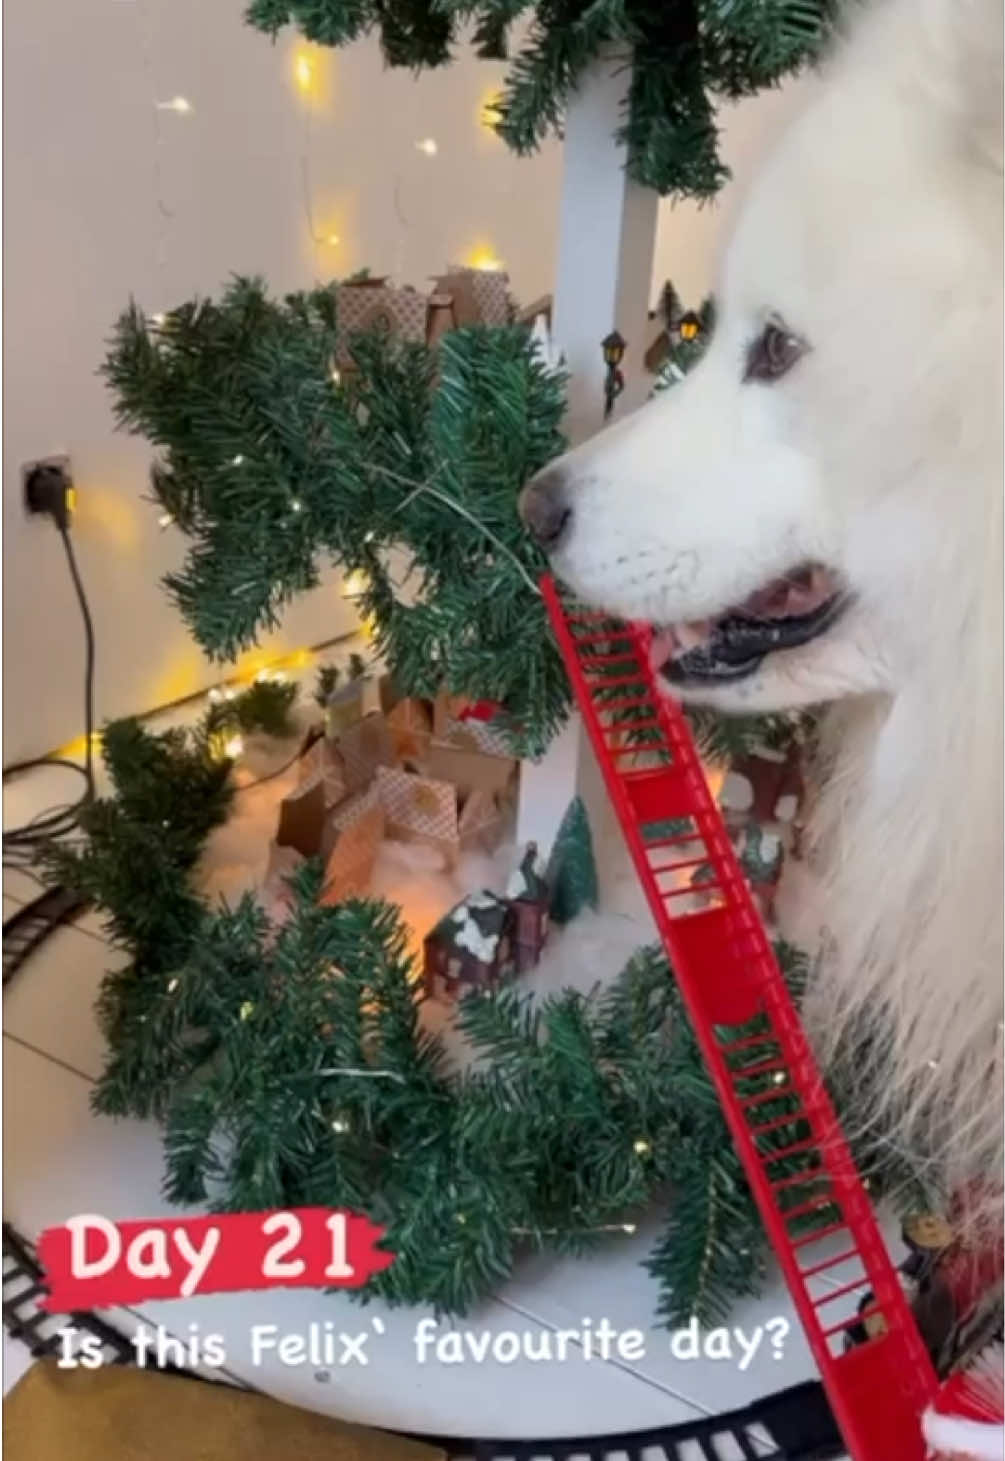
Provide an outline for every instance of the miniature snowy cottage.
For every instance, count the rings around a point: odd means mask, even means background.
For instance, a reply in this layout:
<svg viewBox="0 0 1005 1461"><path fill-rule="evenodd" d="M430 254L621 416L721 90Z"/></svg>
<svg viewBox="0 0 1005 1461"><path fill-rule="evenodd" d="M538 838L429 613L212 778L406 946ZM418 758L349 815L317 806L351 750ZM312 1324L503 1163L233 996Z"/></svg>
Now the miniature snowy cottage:
<svg viewBox="0 0 1005 1461"><path fill-rule="evenodd" d="M538 854L536 843L530 842L527 847L519 867L512 872L505 892L513 914L514 961L516 973L524 973L538 964L547 937L550 891L546 878L545 866Z"/></svg>
<svg viewBox="0 0 1005 1461"><path fill-rule="evenodd" d="M424 942L424 981L427 995L454 997L476 988L493 988L515 972L512 909L510 903L486 890L468 896L451 910L429 933Z"/></svg>

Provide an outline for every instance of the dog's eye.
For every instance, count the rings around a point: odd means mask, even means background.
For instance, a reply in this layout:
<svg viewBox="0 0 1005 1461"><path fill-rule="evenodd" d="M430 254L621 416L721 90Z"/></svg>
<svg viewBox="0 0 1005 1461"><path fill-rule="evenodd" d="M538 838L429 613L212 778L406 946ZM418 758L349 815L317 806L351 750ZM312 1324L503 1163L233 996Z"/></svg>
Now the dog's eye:
<svg viewBox="0 0 1005 1461"><path fill-rule="evenodd" d="M747 353L744 375L744 381L773 381L784 375L808 349L806 342L788 329L785 325L776 321L769 321L760 334L751 344Z"/></svg>

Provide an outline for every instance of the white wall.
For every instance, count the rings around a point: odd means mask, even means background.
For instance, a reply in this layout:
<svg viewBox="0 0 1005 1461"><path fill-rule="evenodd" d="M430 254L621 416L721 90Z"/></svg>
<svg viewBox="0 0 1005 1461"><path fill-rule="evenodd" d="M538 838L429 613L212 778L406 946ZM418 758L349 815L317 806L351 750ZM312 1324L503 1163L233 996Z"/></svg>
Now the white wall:
<svg viewBox="0 0 1005 1461"><path fill-rule="evenodd" d="M113 434L108 395L96 374L109 326L132 294L151 315L197 292L213 292L232 272L261 273L278 292L367 266L421 286L429 274L480 249L505 261L517 297L527 302L552 286L561 157L555 144L528 160L515 159L477 119L505 68L467 58L421 78L385 70L373 41L315 58L318 87L309 109L294 82L295 36L275 45L242 23L243 0L5 0L6 327L4 336L5 763L51 749L82 731L82 639L59 541L49 524L24 518L18 465L52 451L71 454L80 495L74 538L93 609L98 641L97 710L100 719L151 708L211 683L219 673L201 657L157 583L183 551L176 533L160 532L146 494L149 451L143 442ZM710 282L709 254L720 209L663 208L654 285L671 274L687 302L696 302ZM351 614L332 581L293 607L270 653L323 641L351 627ZM777 103L773 98L738 107L727 122L727 155L745 165ZM316 234L339 236L336 246L312 243L305 210L305 163ZM189 116L157 110L156 103L181 95L193 104ZM427 159L413 145L424 136L438 141L438 155Z"/></svg>
<svg viewBox="0 0 1005 1461"><path fill-rule="evenodd" d="M759 158L803 99L808 81L800 79L785 86L719 110L720 153L734 175L713 203L702 205L689 201L674 205L666 201L661 204L653 270L654 301L667 278L672 279L685 308L697 308L706 294L714 288L718 245L742 197Z"/></svg>
<svg viewBox="0 0 1005 1461"><path fill-rule="evenodd" d="M367 266L421 286L428 275L482 247L506 261L518 296L528 301L549 287L555 237L560 150L555 146L522 163L478 123L479 110L504 68L471 60L420 78L384 70L374 42L321 58L320 90L310 116L293 78L293 34L275 46L242 23L243 0L7 0L5 7L6 235L5 432L4 453L6 762L54 748L82 731L82 637L58 538L49 524L24 518L18 464L55 451L71 453L80 493L74 539L93 608L98 640L97 706L100 718L146 709L216 679L157 584L180 557L183 543L173 531L160 532L146 494L149 452L143 442L113 434L108 395L96 374L109 327L132 293L151 315L198 291L215 291L231 272L261 273L278 292ZM317 643L351 627L349 612L332 582L292 608L274 650ZM316 232L340 235L338 247L312 245L305 215L302 164L307 157ZM156 111L154 102L180 95L192 101L190 116ZM439 155L427 160L413 144L427 135L438 140Z"/></svg>

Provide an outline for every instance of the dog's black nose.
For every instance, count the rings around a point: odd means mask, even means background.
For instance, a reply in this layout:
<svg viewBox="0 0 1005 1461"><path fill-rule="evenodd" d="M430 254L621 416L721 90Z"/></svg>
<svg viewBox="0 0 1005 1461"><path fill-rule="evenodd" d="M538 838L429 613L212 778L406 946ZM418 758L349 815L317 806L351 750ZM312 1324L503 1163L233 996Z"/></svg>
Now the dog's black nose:
<svg viewBox="0 0 1005 1461"><path fill-rule="evenodd" d="M533 478L524 489L519 500L519 512L530 533L541 547L548 552L555 551L571 526L573 514L563 473L553 468L543 471Z"/></svg>

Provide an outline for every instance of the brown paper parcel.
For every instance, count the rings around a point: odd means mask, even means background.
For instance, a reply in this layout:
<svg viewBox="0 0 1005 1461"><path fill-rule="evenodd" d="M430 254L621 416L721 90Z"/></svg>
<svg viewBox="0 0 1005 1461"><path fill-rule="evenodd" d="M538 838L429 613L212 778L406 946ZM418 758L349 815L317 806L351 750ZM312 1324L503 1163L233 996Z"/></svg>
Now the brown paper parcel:
<svg viewBox="0 0 1005 1461"><path fill-rule="evenodd" d="M392 767L395 762L394 747L386 719L381 712L373 711L341 734L337 744L342 763L346 788L350 792L357 792L366 788L371 782L379 766Z"/></svg>
<svg viewBox="0 0 1005 1461"><path fill-rule="evenodd" d="M485 754L477 749L465 749L433 739L423 763L423 770L434 778L450 782L466 797L477 789L499 796L505 794L515 776L518 763L514 758Z"/></svg>
<svg viewBox="0 0 1005 1461"><path fill-rule="evenodd" d="M335 744L321 737L300 761L298 767L298 780L300 785L305 788L316 780L320 780L323 786L327 806L332 807L344 798L347 792L342 761Z"/></svg>
<svg viewBox="0 0 1005 1461"><path fill-rule="evenodd" d="M433 728L436 739L466 750L479 750L486 753L511 759L509 742L493 721L485 721L473 716L464 719L464 713L472 703L468 697L449 694L441 690L434 703L433 712Z"/></svg>
<svg viewBox="0 0 1005 1461"><path fill-rule="evenodd" d="M387 717L396 755L401 760L422 761L428 752L432 734L432 717L426 702L411 696L398 702Z"/></svg>
<svg viewBox="0 0 1005 1461"><path fill-rule="evenodd" d="M431 846L441 851L450 866L455 865L460 851L458 827L457 792L453 784L396 768L382 767L377 770L376 789L385 814L387 837Z"/></svg>
<svg viewBox="0 0 1005 1461"><path fill-rule="evenodd" d="M390 286L381 278L338 285L335 290L337 330L336 347L337 362L341 368L351 367L353 363L349 348L352 334L380 327L407 341L426 342L428 296L413 289Z"/></svg>
<svg viewBox="0 0 1005 1461"><path fill-rule="evenodd" d="M456 290L458 277L469 282L478 322L488 325L504 325L510 322L511 310L509 294L509 277L503 270L481 269L460 265L450 265L446 275L439 278L438 287L452 292ZM457 297L455 292L455 311Z"/></svg>
<svg viewBox="0 0 1005 1461"><path fill-rule="evenodd" d="M458 821L458 836L462 852L477 851L488 853L495 851L501 841L503 828L502 814L495 796L487 790L475 789L463 800Z"/></svg>
<svg viewBox="0 0 1005 1461"><path fill-rule="evenodd" d="M366 897L369 893L375 861L384 834L385 818L382 806L374 800L361 815L339 834L326 864L324 880L319 900L323 906L333 906L348 899Z"/></svg>
<svg viewBox="0 0 1005 1461"><path fill-rule="evenodd" d="M324 786L319 778L286 796L281 803L279 824L275 840L279 847L293 847L305 857L317 855L321 849L326 811Z"/></svg>

